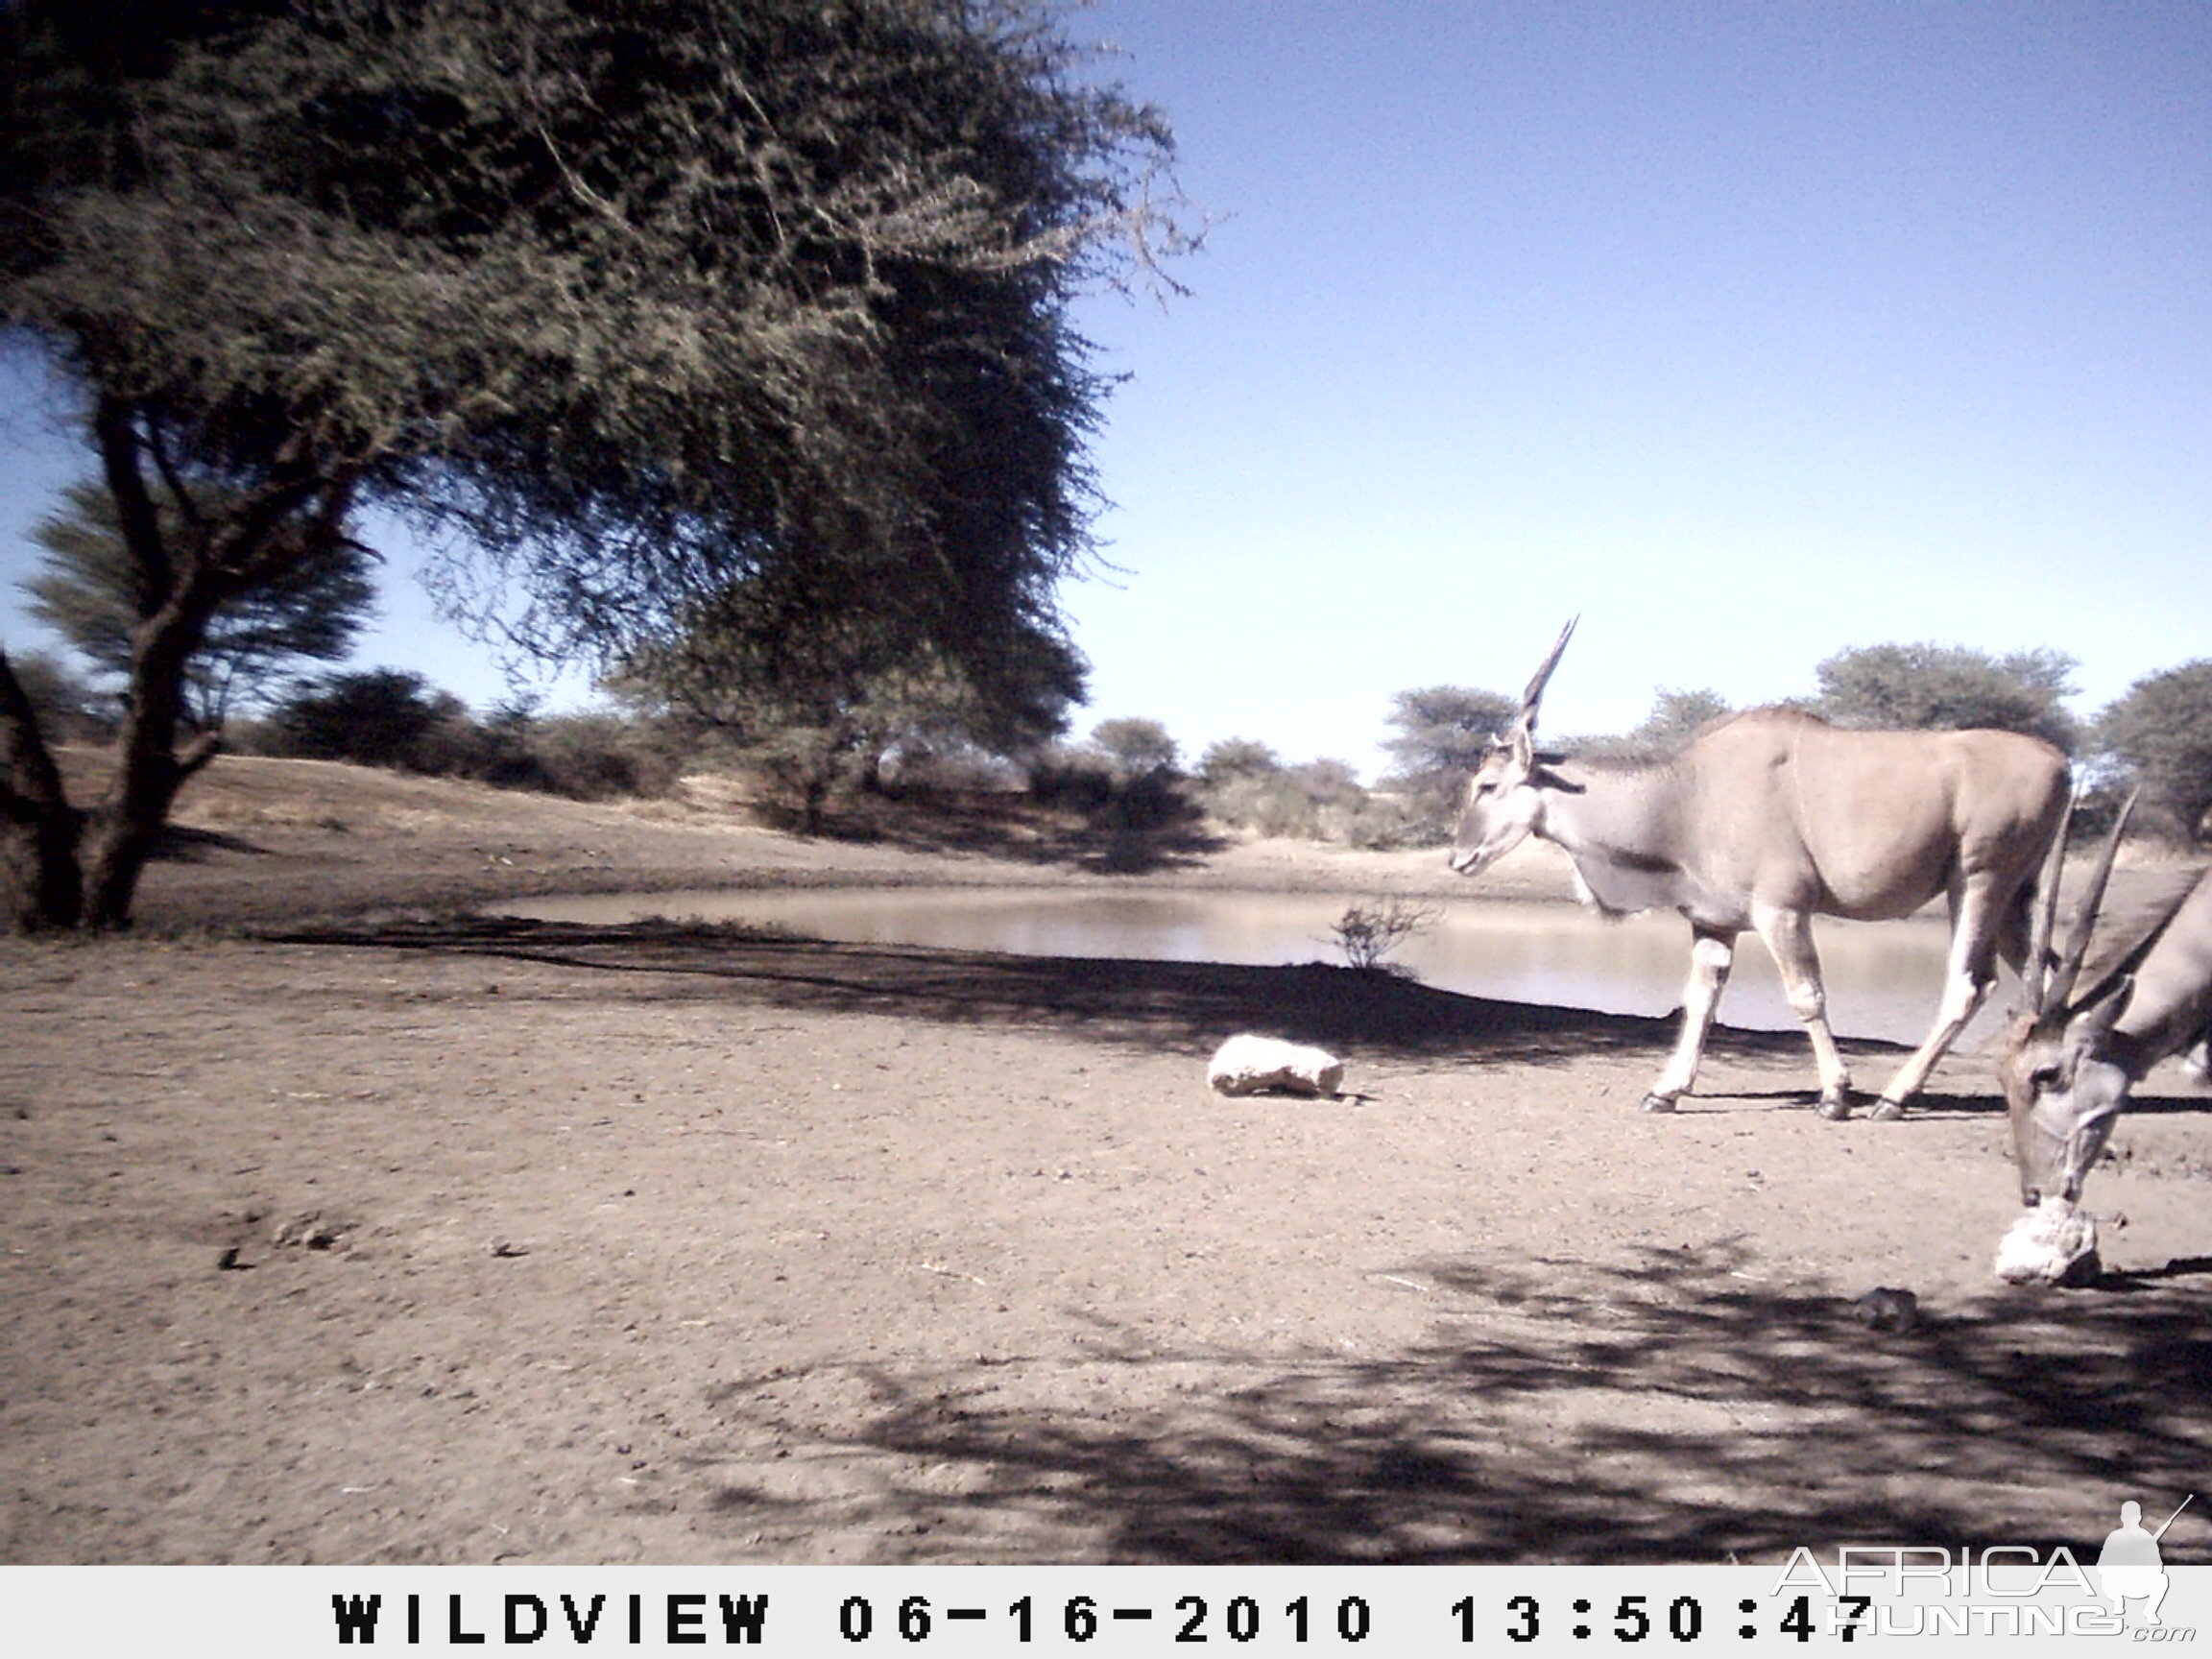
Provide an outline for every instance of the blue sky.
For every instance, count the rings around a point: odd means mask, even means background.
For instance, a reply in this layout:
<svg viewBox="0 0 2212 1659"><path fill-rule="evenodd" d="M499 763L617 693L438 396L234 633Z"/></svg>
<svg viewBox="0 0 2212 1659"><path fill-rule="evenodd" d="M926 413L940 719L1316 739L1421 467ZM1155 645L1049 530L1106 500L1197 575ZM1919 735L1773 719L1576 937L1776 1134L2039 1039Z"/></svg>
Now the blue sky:
<svg viewBox="0 0 2212 1659"><path fill-rule="evenodd" d="M1080 316L1107 369L1125 373L1094 453L1112 510L1098 524L1117 573L1070 587L1066 607L1094 673L1090 721L1117 714L1162 719L1192 757L1214 738L1255 736L1294 759L1333 754L1373 774L1392 691L1444 682L1516 690L1568 614L1584 618L1547 701L1547 732L1623 730L1645 715L1656 686L1711 687L1739 706L1810 692L1816 661L1847 646L1927 638L1997 652L2050 645L2080 659L2078 709L2092 712L2142 675L2212 653L2212 10L2198 5L1326 4L1283 0L1100 0L1074 26L1125 51L1116 75L1172 118L1186 191L1217 221L1204 253L1178 269L1195 292L1164 307L1102 297ZM0 417L0 581L28 566L19 534L72 468L21 409ZM503 694L498 671L439 630L405 581L399 553L389 623L364 656L423 669L473 701ZM0 635L33 642L2 600Z"/></svg>

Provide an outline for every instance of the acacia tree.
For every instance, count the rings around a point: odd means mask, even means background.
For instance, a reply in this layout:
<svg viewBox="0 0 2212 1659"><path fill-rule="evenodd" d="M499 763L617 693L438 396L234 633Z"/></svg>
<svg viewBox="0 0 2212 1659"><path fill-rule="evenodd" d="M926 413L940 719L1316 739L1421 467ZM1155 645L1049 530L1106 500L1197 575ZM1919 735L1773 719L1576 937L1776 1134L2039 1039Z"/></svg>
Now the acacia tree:
<svg viewBox="0 0 2212 1659"><path fill-rule="evenodd" d="M831 788L843 782L876 785L887 757L965 747L1013 757L1040 748L1067 730L1069 709L1083 699L1086 664L1072 644L1041 617L1019 619L989 651L963 658L912 636L897 619L854 609L787 572L735 585L695 608L677 637L637 647L607 683L617 694L718 733L786 788L798 805L804 832L818 833Z"/></svg>
<svg viewBox="0 0 2212 1659"><path fill-rule="evenodd" d="M1094 724L1084 746L1101 757L1117 781L1126 783L1146 780L1166 781L1177 769L1180 754L1179 746L1163 723L1152 718L1112 717Z"/></svg>
<svg viewBox="0 0 2212 1659"><path fill-rule="evenodd" d="M376 555L350 537L316 540L295 557L272 560L273 574L265 584L239 591L209 613L200 648L187 660L182 715L195 732L219 732L231 706L264 702L300 661L332 661L345 657L369 616L375 593L368 571ZM30 610L100 671L127 682L139 609L140 571L126 543L112 498L97 484L80 483L63 490L63 508L36 524L31 537L46 551L45 568L22 584L32 600ZM163 536L173 541L185 527L173 509L164 515Z"/></svg>
<svg viewBox="0 0 2212 1659"><path fill-rule="evenodd" d="M387 767L421 766L425 750L442 726L449 731L468 725L468 709L456 696L433 687L423 674L390 668L374 668L299 684L276 709L271 722L278 754Z"/></svg>
<svg viewBox="0 0 2212 1659"><path fill-rule="evenodd" d="M1679 748L1706 725L1731 712L1729 703L1717 692L1706 688L1694 689L1660 687L1655 690L1652 708L1647 717L1628 735L1628 743L1643 750L1666 753Z"/></svg>
<svg viewBox="0 0 2212 1659"><path fill-rule="evenodd" d="M2070 753L2080 744L2080 728L2061 701L2073 691L2074 658L2045 647L1995 657L1967 647L1916 643L1845 649L1816 665L1820 693L1812 706L1815 711L1845 726L1885 729L2007 729L2038 736Z"/></svg>
<svg viewBox="0 0 2212 1659"><path fill-rule="evenodd" d="M1450 824L1458 789L1480 762L1487 748L1516 716L1519 701L1492 691L1453 685L1434 685L1394 693L1387 722L1397 733L1380 746L1396 763L1383 783L1406 798L1411 832L1418 836L1435 836Z"/></svg>
<svg viewBox="0 0 2212 1659"><path fill-rule="evenodd" d="M342 536L349 516L373 503L396 509L445 553L448 601L479 606L526 650L610 659L680 631L691 607L735 583L797 569L834 606L960 661L980 661L1051 608L1054 584L1081 564L1096 501L1082 449L1106 389L1065 313L1082 287L1141 273L1181 244L1171 192L1154 196L1171 147L1161 117L1096 80L1041 0L262 0L149 10L121 0L19 0L0 10L0 323L30 334L73 385L138 579L116 781L79 827L21 689L0 657L0 830L17 926L119 926L176 789L214 753L209 736L180 743L184 670L220 605Z"/></svg>
<svg viewBox="0 0 2212 1659"><path fill-rule="evenodd" d="M1233 737L1214 741L1203 752L1194 774L1201 785L1209 789L1217 789L1236 782L1271 777L1284 770L1284 761L1271 746L1258 740Z"/></svg>
<svg viewBox="0 0 2212 1659"><path fill-rule="evenodd" d="M2212 807L2212 660L2200 660L2140 679L2099 716L2099 733L2105 747L2136 773L2149 805L2164 815L2183 841L2196 841Z"/></svg>
<svg viewBox="0 0 2212 1659"><path fill-rule="evenodd" d="M1672 757L1706 725L1732 711L1725 700L1710 689L1656 687L1649 713L1626 733L1565 733L1552 741L1558 751L1589 758L1610 758L1641 762Z"/></svg>
<svg viewBox="0 0 2212 1659"><path fill-rule="evenodd" d="M1477 768L1493 739L1509 725L1519 707L1516 700L1496 692L1452 685L1435 685L1394 693L1387 722L1397 733L1381 746L1397 763L1398 774L1407 778L1447 772L1460 777Z"/></svg>

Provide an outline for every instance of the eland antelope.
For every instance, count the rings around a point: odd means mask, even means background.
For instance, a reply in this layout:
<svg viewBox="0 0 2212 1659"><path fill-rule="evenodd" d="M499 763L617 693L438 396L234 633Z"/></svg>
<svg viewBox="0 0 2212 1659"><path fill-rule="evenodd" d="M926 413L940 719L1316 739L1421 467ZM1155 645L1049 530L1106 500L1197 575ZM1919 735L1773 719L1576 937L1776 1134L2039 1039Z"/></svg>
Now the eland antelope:
<svg viewBox="0 0 2212 1659"><path fill-rule="evenodd" d="M2022 1197L2031 1208L2047 1199L2072 1206L2136 1083L2161 1059L2185 1055L2195 1063L2212 1026L2212 870L2161 873L2140 883L2129 903L2107 905L2104 892L2128 813L2123 811L2080 902L2067 939L2032 957L2046 969L2025 978L2023 1003L2008 1028L1997 1070L2009 1108ZM2039 939L2052 938L2056 880L2046 880L2048 893L2035 927Z"/></svg>
<svg viewBox="0 0 2212 1659"><path fill-rule="evenodd" d="M1575 626L1571 620L1527 686L1516 718L1471 777L1450 860L1455 871L1475 877L1531 833L1561 847L1573 860L1583 899L1610 915L1671 907L1689 919L1694 936L1680 1041L1642 1105L1666 1113L1691 1089L1740 934L1755 929L1772 955L1791 1006L1809 1033L1819 1070L1821 1115L1840 1118L1851 1111L1850 1076L1828 1023L1810 919L1816 914L1857 920L1902 919L1943 893L1953 921L1944 989L1934 1029L1887 1087L1873 1115L1894 1118L1987 997L1998 952L2016 965L2024 952L2036 873L2067 812L2069 775L2064 756L2039 739L2003 731L1849 731L1791 709L1761 709L1716 720L1667 760L1633 762L1539 753L1532 740L1542 693Z"/></svg>

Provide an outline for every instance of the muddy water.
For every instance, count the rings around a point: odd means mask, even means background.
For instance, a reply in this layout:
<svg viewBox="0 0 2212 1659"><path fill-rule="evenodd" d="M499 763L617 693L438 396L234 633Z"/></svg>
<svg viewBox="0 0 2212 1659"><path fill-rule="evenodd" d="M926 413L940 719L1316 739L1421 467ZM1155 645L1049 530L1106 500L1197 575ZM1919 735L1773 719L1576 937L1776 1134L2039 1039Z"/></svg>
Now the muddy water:
<svg viewBox="0 0 2212 1659"><path fill-rule="evenodd" d="M559 921L616 923L651 916L743 920L827 940L904 944L1037 954L1214 961L1262 965L1342 960L1330 929L1351 901L1342 896L1194 892L1107 893L1043 889L844 889L767 892L694 891L652 895L536 899L497 906L498 913ZM1400 948L1394 957L1432 986L1490 998L1633 1014L1664 1014L1679 1005L1688 958L1688 926L1671 916L1642 916L1612 924L1567 904L1506 901L1434 902L1436 924ZM1840 1035L1917 1043L1932 1021L1940 986L1946 931L1938 915L1866 926L1824 921L1815 924L1833 1022ZM1719 1011L1722 1022L1740 1027L1791 1030L1795 1025L1764 948L1746 934ZM1995 1019L1986 1008L1968 1039Z"/></svg>

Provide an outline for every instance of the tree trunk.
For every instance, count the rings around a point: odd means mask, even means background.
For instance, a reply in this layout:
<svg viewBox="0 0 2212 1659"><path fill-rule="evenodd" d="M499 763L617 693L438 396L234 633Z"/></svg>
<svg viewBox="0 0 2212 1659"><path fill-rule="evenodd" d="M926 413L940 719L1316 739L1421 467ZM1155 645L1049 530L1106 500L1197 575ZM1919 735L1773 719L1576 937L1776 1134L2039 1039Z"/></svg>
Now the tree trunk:
<svg viewBox="0 0 2212 1659"><path fill-rule="evenodd" d="M92 410L91 432L132 570L137 623L132 635L128 691L113 780L82 827L66 804L60 782L20 685L0 656L0 874L8 877L12 923L17 930L44 927L119 928L128 925L139 877L157 843L178 791L221 747L218 731L199 732L180 754L180 727L190 727L186 676L218 606L277 577L301 559L337 543L352 495L354 472L317 476L280 456L270 476L223 514L204 514L162 445L157 420L119 394L102 392ZM147 468L163 486L183 528L167 541ZM300 534L279 535L289 520Z"/></svg>
<svg viewBox="0 0 2212 1659"><path fill-rule="evenodd" d="M82 856L84 894L83 926L103 931L127 926L137 882L158 840L178 790L217 753L219 735L203 733L180 755L175 744L183 710L185 670L204 630L206 605L177 600L141 625L133 641L130 695L118 741L117 767L106 796L89 815Z"/></svg>
<svg viewBox="0 0 2212 1659"><path fill-rule="evenodd" d="M127 398L104 393L93 411L93 436L139 588L140 620L132 632L128 689L114 773L105 796L88 816L79 855L84 896L80 926L96 931L127 927L138 879L156 847L178 789L217 751L219 737L203 733L180 757L176 740L185 713L186 673L224 591L237 589L236 571L210 558L210 549L227 544L231 560L258 546L281 510L276 496L257 503L244 516L259 524L217 526L200 520L182 485L162 462L153 427ZM180 545L168 545L141 467L150 462L161 472L193 532Z"/></svg>
<svg viewBox="0 0 2212 1659"><path fill-rule="evenodd" d="M84 893L77 854L80 824L68 804L57 767L39 731L28 698L0 650L0 881L4 881L9 929L20 933L76 928L82 919Z"/></svg>

